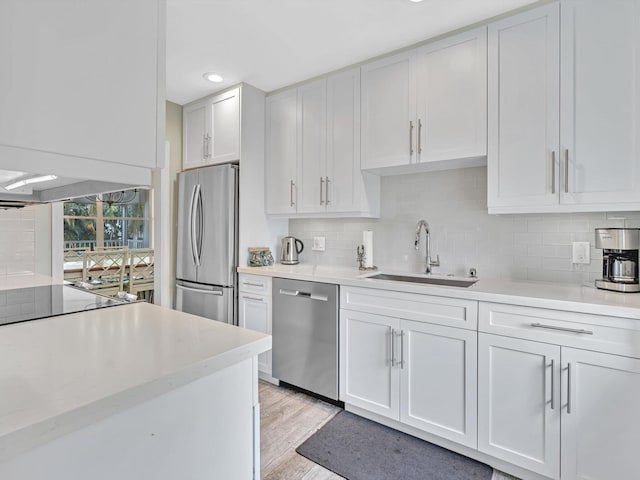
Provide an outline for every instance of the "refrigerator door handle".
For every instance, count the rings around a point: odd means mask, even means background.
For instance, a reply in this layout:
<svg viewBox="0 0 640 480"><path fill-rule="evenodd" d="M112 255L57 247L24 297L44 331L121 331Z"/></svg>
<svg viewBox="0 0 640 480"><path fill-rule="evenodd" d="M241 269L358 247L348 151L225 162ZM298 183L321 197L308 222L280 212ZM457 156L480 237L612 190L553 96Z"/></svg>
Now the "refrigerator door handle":
<svg viewBox="0 0 640 480"><path fill-rule="evenodd" d="M177 284L176 287L183 290L198 293L209 295L219 296L223 296L223 291L221 290L204 290L188 287L181 285Z"/></svg>
<svg viewBox="0 0 640 480"><path fill-rule="evenodd" d="M202 195L201 186L199 183L197 186L197 208L198 230L197 242L196 244L197 248L197 252L198 266L200 266L202 258L203 239L204 233L204 216Z"/></svg>
<svg viewBox="0 0 640 480"><path fill-rule="evenodd" d="M195 185L192 193L190 213L190 229L191 251L194 263L196 266L200 266L200 259L197 253L197 227L196 223L197 205L197 200L199 193L200 188L200 184Z"/></svg>

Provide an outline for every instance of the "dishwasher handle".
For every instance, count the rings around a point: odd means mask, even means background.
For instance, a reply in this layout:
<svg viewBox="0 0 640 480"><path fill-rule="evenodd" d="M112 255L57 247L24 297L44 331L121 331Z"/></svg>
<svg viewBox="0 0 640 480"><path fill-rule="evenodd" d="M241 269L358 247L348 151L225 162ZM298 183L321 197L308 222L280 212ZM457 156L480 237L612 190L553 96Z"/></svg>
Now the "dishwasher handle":
<svg viewBox="0 0 640 480"><path fill-rule="evenodd" d="M309 298L313 300L325 301L329 301L328 296L324 295L315 294L308 292L303 292L296 290L279 289L279 293L283 295L298 297Z"/></svg>

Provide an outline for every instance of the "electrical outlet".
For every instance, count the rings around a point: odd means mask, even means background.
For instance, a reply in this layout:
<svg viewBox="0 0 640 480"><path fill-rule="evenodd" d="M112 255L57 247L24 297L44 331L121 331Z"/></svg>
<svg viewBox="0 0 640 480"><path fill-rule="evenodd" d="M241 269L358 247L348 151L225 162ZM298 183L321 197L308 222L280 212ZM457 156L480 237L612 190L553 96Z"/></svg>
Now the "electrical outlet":
<svg viewBox="0 0 640 480"><path fill-rule="evenodd" d="M572 263L577 264L590 264L590 242L573 242L572 247Z"/></svg>
<svg viewBox="0 0 640 480"><path fill-rule="evenodd" d="M314 236L313 239L312 250L315 251L325 251L325 237L323 236Z"/></svg>

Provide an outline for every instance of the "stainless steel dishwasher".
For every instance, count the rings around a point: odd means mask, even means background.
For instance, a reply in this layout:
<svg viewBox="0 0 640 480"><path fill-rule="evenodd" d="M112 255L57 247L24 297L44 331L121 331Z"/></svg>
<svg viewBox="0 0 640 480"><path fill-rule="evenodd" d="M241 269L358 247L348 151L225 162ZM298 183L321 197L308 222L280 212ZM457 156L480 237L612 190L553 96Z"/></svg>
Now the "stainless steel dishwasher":
<svg viewBox="0 0 640 480"><path fill-rule="evenodd" d="M338 285L273 278L272 355L272 364L273 376L281 381L337 401L338 399Z"/></svg>

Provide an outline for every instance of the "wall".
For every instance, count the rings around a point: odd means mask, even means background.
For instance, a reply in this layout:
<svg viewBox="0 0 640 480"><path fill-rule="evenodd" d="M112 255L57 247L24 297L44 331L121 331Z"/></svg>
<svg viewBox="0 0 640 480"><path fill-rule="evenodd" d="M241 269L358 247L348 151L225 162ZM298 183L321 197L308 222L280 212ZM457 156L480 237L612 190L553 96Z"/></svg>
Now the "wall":
<svg viewBox="0 0 640 480"><path fill-rule="evenodd" d="M171 233L169 249L170 255L169 262L169 275L171 279L175 279L176 263L177 228L178 192L177 175L182 169L182 106L166 101L166 139L169 143L170 147L169 157L170 197L171 201L170 208L170 215ZM172 286L170 305L173 305L175 290ZM155 239L158 243L165 239Z"/></svg>
<svg viewBox="0 0 640 480"><path fill-rule="evenodd" d="M22 274L36 272L36 250L35 218L36 216L35 207L27 207L22 209L0 210L0 255L0 276L5 277L9 275Z"/></svg>
<svg viewBox="0 0 640 480"><path fill-rule="evenodd" d="M290 234L303 239L305 250L301 257L302 262L356 267L356 246L362 242L362 230L371 229L374 233L374 263L381 268L412 272L424 271L424 234L422 234L419 251L414 250L415 228L418 219L426 219L431 227L432 256L440 255L441 266L433 271L466 275L470 267L477 268L479 277L519 280L552 281L592 284L593 280L600 277L602 252L594 248L594 229L598 227L640 227L640 212L610 213L511 215L488 215L486 202L486 167L478 167L456 170L387 177L382 177L381 194L381 219L366 219L289 220ZM573 265L571 259L572 241L591 241L591 265ZM324 235L326 239L326 252L311 252L313 235Z"/></svg>

